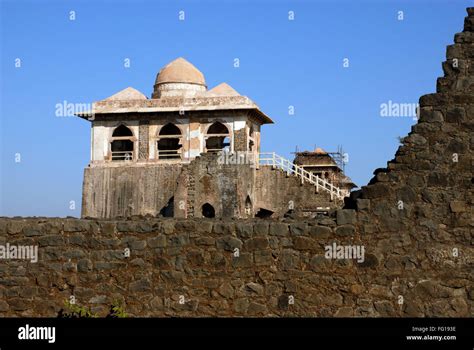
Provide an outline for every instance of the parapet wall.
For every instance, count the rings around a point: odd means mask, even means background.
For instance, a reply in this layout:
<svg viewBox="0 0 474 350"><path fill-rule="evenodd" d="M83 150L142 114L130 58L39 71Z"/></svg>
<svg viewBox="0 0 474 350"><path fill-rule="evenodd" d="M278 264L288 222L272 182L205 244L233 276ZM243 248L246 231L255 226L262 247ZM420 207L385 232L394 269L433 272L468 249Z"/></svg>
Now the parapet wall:
<svg viewBox="0 0 474 350"><path fill-rule="evenodd" d="M469 8L463 32L455 35L455 44L448 47L447 60L443 65L446 77L438 79L437 92L420 98L421 117L385 169L377 169L371 182L346 200L345 207L324 218L271 220L142 219L135 221L104 221L69 219L0 219L0 241L2 245L39 245L39 259L37 263L14 260L0 260L0 316L55 316L72 294L78 303L101 315L105 314L113 300L123 300L125 311L132 316L422 316L472 317L474 297L473 249L474 83L474 8ZM364 251L363 258L341 254L348 246ZM335 245L335 254L328 254Z"/></svg>
<svg viewBox="0 0 474 350"><path fill-rule="evenodd" d="M104 316L114 301L122 301L129 316L396 316L470 316L473 302L472 267L472 252L468 237L460 235L454 241L428 240L422 235L407 232L402 235L385 234L377 237L370 234L361 234L356 223L357 213L353 210L338 210L335 219L324 218L319 220L295 221L254 220L230 222L201 219L174 219L127 221L99 221L72 219L0 219L1 245L39 245L38 263L15 260L1 260L0 301L0 316L56 316L67 300L74 296L77 304L89 308L95 313ZM341 246L364 247L364 256L355 254L354 259L328 258L328 247ZM452 247L460 248L459 258L451 257Z"/></svg>

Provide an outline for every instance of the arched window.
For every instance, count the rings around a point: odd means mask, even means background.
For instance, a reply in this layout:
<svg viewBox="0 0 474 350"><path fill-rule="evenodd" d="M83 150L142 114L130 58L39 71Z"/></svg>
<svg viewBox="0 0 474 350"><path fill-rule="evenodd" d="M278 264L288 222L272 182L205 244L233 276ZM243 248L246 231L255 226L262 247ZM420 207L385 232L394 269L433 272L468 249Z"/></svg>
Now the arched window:
<svg viewBox="0 0 474 350"><path fill-rule="evenodd" d="M252 203L250 197L251 196L247 196L246 198L245 205L245 214L249 216L252 214Z"/></svg>
<svg viewBox="0 0 474 350"><path fill-rule="evenodd" d="M208 218L214 218L215 216L215 211L213 206L208 203L205 203L202 207L202 216Z"/></svg>
<svg viewBox="0 0 474 350"><path fill-rule="evenodd" d="M112 133L111 146L111 161L129 161L133 160L134 156L134 149L133 134L131 130L127 127L121 123Z"/></svg>
<svg viewBox="0 0 474 350"><path fill-rule="evenodd" d="M180 159L182 154L181 151L182 146L181 133L180 129L176 125L169 123L162 127L159 134L158 143L158 159Z"/></svg>
<svg viewBox="0 0 474 350"><path fill-rule="evenodd" d="M133 134L131 130L127 127L125 125L121 124L115 129L112 136L114 137L118 137L133 136Z"/></svg>
<svg viewBox="0 0 474 350"><path fill-rule="evenodd" d="M228 128L220 122L214 122L209 128L206 135L206 152L216 152L225 151L229 150L230 144L230 134Z"/></svg>

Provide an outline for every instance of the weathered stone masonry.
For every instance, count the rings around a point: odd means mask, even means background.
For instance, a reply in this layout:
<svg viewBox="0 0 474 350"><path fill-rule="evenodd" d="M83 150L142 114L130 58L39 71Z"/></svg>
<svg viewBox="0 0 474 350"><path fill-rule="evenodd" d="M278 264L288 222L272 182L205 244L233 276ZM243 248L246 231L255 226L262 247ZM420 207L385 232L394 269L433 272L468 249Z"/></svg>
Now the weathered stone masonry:
<svg viewBox="0 0 474 350"><path fill-rule="evenodd" d="M455 44L448 47L447 60L443 65L445 77L438 79L437 92L420 98L421 114L420 119L385 169L377 169L371 182L350 197L345 207L330 217L316 219L250 220L223 221L203 219L143 219L118 221L41 218L23 219L0 219L0 244L39 245L39 263L0 260L0 316L55 316L70 295L75 295L78 304L91 308L93 312L104 315L114 300L123 300L125 309L131 316L446 316L472 317L474 300L473 233L474 59L474 8L469 8L463 31L455 36ZM324 247L335 242L341 245L364 245L366 259L361 263L351 260L329 260L324 257ZM130 257L123 256L125 248L130 249ZM184 305L179 302L181 295L186 299Z"/></svg>

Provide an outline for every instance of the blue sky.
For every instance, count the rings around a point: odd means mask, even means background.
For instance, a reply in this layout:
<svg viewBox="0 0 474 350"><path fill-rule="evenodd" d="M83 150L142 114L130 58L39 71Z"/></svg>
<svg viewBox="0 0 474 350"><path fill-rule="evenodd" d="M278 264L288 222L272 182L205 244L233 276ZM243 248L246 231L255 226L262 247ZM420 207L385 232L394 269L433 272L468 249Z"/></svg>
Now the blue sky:
<svg viewBox="0 0 474 350"><path fill-rule="evenodd" d="M296 147L309 150L316 145L330 151L341 145L350 157L345 171L359 185L366 184L375 168L386 166L398 147L397 137L406 135L415 121L411 117L386 118L380 117L380 105L387 102L416 103L421 95L435 91L436 78L442 75L441 62L445 60L446 45L452 44L454 34L461 31L466 8L472 1L457 0L357 1L130 1L17 1L0 0L1 5L0 176L0 216L80 216L83 168L88 164L90 153L90 123L76 117L56 117L55 104L64 102L81 103L103 99L130 85L150 97L156 74L163 65L181 55L197 66L205 75L209 89L224 81L255 101L276 123L262 128L262 151L274 151L290 159ZM295 115L288 115L288 106L295 106ZM178 15L181 10L185 12L185 20L180 22ZM21 58L21 68L14 67L16 58ZM288 11L294 11L294 21L288 20ZM70 11L75 11L76 20L69 20ZM240 67L234 68L234 58L240 59ZM123 67L126 58L130 59L130 68ZM403 11L403 21L398 20L398 11ZM349 67L342 66L345 58L349 58ZM70 209L71 201L75 201L75 209Z"/></svg>

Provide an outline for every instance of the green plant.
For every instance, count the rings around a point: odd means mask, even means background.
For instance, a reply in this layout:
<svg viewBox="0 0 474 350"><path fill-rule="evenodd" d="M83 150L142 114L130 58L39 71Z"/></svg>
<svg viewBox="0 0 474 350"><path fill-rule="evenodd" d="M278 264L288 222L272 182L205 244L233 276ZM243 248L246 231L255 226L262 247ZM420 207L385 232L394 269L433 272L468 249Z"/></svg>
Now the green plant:
<svg viewBox="0 0 474 350"><path fill-rule="evenodd" d="M124 318L128 317L124 310L123 306L120 301L114 301L111 306L111 308L108 316L106 317L119 318Z"/></svg>
<svg viewBox="0 0 474 350"><path fill-rule="evenodd" d="M69 311L70 312L64 312L63 308L61 310L58 316L58 317L69 318L94 318L98 316L94 314L90 311L91 310L81 306L80 306L74 303L74 304L69 301L70 300L65 300L64 303L65 309Z"/></svg>

